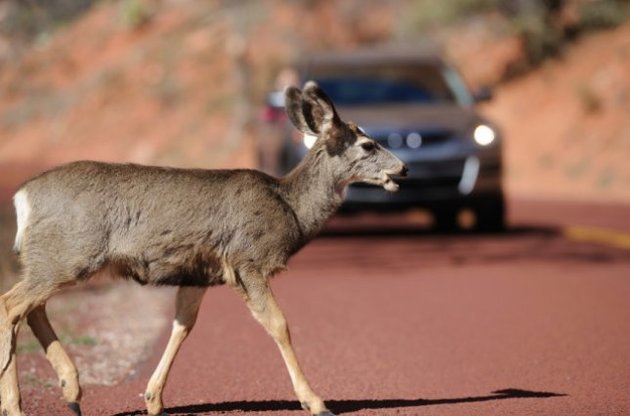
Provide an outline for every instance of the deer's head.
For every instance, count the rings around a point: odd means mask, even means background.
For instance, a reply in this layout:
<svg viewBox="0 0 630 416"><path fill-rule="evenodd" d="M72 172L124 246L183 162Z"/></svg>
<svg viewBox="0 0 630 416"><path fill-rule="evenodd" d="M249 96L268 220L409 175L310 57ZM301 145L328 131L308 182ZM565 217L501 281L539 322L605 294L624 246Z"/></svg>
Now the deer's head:
<svg viewBox="0 0 630 416"><path fill-rule="evenodd" d="M363 182L381 186L387 190L393 192L398 190L398 185L393 181L392 176L405 176L407 169L403 162L394 155L368 136L362 129L352 122L345 122L341 120L331 100L315 82L309 80L302 91L295 87L288 87L285 92L285 105L288 116L294 126L305 135L311 135L318 138L310 152L326 153L331 163L327 164L341 185L346 185L353 182Z"/></svg>

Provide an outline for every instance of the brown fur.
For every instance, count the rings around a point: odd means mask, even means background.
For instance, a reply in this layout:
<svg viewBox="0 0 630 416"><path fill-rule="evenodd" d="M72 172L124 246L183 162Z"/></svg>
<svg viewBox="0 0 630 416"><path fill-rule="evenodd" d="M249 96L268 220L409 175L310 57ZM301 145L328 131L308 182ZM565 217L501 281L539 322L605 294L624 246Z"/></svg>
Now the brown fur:
<svg viewBox="0 0 630 416"><path fill-rule="evenodd" d="M287 257L305 243L305 239L292 207L287 204L282 182L257 171L249 170L191 170L131 165L120 165L86 161L71 163L48 172L26 183L22 189L26 190L33 208L30 218L30 230L25 234L21 249L23 262L28 265L35 252L39 263L46 258L45 276L50 275L50 262L54 264L54 278L73 280L78 276L84 280L107 265L118 274L133 279L142 284L192 286L209 286L226 282L222 258L236 271L254 266L260 274L267 275L286 264Z"/></svg>

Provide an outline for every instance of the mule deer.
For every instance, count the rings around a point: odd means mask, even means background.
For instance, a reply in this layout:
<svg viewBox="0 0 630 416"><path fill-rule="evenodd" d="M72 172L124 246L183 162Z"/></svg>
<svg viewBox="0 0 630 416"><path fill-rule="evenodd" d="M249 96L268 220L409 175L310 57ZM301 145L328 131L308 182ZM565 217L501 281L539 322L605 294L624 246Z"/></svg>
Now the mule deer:
<svg viewBox="0 0 630 416"><path fill-rule="evenodd" d="M303 161L285 177L278 179L254 170L221 170L181 169L81 161L55 168L30 180L19 189L14 198L17 216L15 248L22 265L22 279L0 298L0 389L2 415L22 415L14 345L19 323L24 317L44 348L48 359L57 373L65 400L77 415L81 414L79 403L81 391L76 367L62 347L46 316L45 305L50 296L64 286L86 280L102 270L146 284L179 286L176 298L176 314L170 338L158 366L149 381L144 398L149 415L163 414L162 392L175 355L195 322L202 297L207 287L226 283L236 289L244 299L252 314L275 340L287 367L295 392L304 409L317 416L333 415L309 385L294 354L286 321L272 294L269 279L284 268L289 258L314 237L342 202L345 187L352 182L361 181L379 185L392 192L398 188L391 175L405 175L406 167L402 162L370 138L357 125L341 121L331 101L315 83L310 80L302 90L290 86L285 92L287 114L295 127L305 134L316 135L318 139Z"/></svg>

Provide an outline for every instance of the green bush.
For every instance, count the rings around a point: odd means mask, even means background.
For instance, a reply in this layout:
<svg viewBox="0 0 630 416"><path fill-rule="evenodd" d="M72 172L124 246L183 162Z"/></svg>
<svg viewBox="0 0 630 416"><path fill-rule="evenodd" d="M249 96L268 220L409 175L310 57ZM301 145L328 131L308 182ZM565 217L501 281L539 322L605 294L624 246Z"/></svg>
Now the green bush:
<svg viewBox="0 0 630 416"><path fill-rule="evenodd" d="M0 31L19 38L30 39L36 38L40 34L49 32L73 19L88 10L98 0L57 0L35 1L13 0L4 0L7 4L7 14L0 21Z"/></svg>
<svg viewBox="0 0 630 416"><path fill-rule="evenodd" d="M614 0L597 0L585 3L580 9L580 27L583 31L587 31L612 28L618 26L628 19L628 6L627 1L624 5L622 2Z"/></svg>
<svg viewBox="0 0 630 416"><path fill-rule="evenodd" d="M129 29L135 29L149 22L152 17L152 12L148 4L143 0L122 0L120 4L119 15L120 20L125 27Z"/></svg>
<svg viewBox="0 0 630 416"><path fill-rule="evenodd" d="M421 30L427 28L440 25L446 25L451 23L466 16L497 7L502 0L415 0L410 5L411 20L412 25Z"/></svg>
<svg viewBox="0 0 630 416"><path fill-rule="evenodd" d="M544 12L535 12L527 14L515 16L512 20L514 26L517 34L521 39L524 45L526 58L528 65L535 66L541 63L546 59L558 55L562 48L564 40L561 32L548 23L548 19Z"/></svg>

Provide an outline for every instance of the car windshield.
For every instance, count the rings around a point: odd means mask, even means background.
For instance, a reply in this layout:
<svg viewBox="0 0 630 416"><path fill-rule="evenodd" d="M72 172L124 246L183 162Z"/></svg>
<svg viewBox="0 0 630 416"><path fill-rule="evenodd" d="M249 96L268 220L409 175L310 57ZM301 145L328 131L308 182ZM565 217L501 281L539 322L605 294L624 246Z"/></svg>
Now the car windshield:
<svg viewBox="0 0 630 416"><path fill-rule="evenodd" d="M430 104L441 103L464 103L466 92L457 92L457 88L463 88L463 83L458 83L457 74L441 65L424 65L343 67L325 67L311 68L308 77L317 81L335 103L341 106Z"/></svg>

